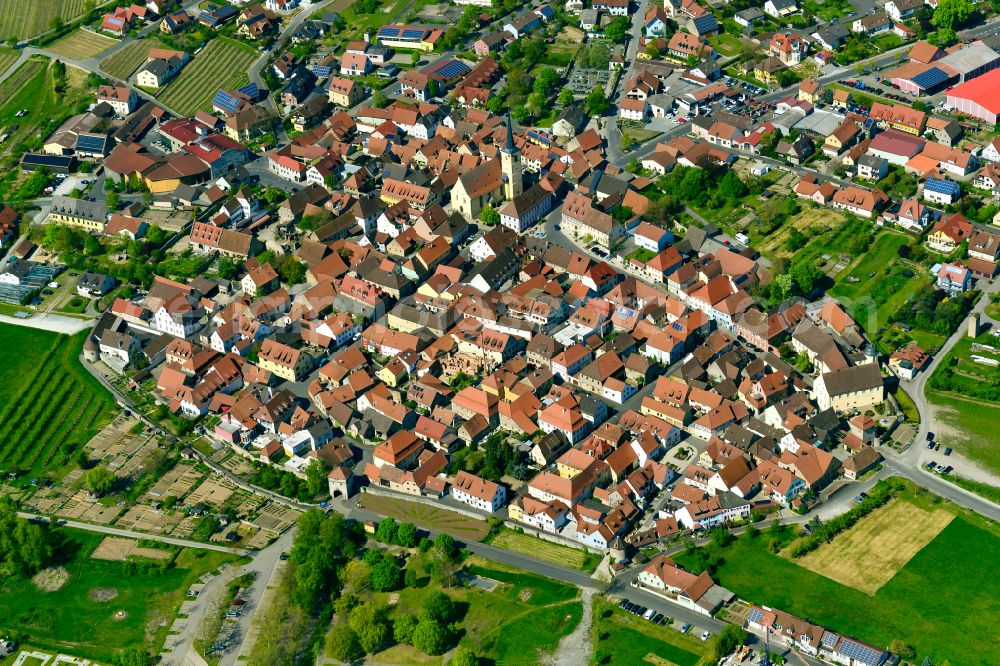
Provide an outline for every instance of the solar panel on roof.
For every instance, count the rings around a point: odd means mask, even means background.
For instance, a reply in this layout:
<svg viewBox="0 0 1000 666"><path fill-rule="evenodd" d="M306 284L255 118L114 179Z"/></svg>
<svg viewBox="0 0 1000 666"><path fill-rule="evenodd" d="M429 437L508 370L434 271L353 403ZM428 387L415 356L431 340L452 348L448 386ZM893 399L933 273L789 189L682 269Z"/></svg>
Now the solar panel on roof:
<svg viewBox="0 0 1000 666"><path fill-rule="evenodd" d="M379 29L378 35L381 37L394 37L399 35L399 29L394 27L383 27Z"/></svg>
<svg viewBox="0 0 1000 666"><path fill-rule="evenodd" d="M220 108L226 111L233 112L237 109L239 103L237 99L228 92L220 89L218 90L213 99L213 106Z"/></svg>
<svg viewBox="0 0 1000 666"><path fill-rule="evenodd" d="M78 135L76 144L77 150L103 150L106 143L106 138L101 136Z"/></svg>
<svg viewBox="0 0 1000 666"><path fill-rule="evenodd" d="M839 639L838 635L832 632L826 631L821 638L821 642L826 646L831 647L835 645Z"/></svg>
<svg viewBox="0 0 1000 666"><path fill-rule="evenodd" d="M913 83L924 89L930 89L942 84L950 78L949 75L938 68L934 67L923 72L917 75L912 78Z"/></svg>
<svg viewBox="0 0 1000 666"><path fill-rule="evenodd" d="M747 618L748 622L758 623L763 617L763 612L759 609L755 608L751 608L748 614Z"/></svg>
<svg viewBox="0 0 1000 666"><path fill-rule="evenodd" d="M259 94L259 90L256 83L250 83L238 89L238 93L239 92L251 97L255 97Z"/></svg>
<svg viewBox="0 0 1000 666"><path fill-rule="evenodd" d="M840 651L844 655L867 664L878 664L882 653L879 651L851 640L845 638Z"/></svg>
<svg viewBox="0 0 1000 666"><path fill-rule="evenodd" d="M404 29L402 35L405 38L420 38L424 35L425 31L417 29Z"/></svg>

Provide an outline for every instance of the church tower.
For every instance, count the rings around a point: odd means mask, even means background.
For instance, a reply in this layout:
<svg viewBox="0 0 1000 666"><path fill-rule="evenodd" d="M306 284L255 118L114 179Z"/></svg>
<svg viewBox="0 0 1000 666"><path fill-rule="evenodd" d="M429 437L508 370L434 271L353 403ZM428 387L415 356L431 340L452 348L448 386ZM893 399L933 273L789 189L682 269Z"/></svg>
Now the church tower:
<svg viewBox="0 0 1000 666"><path fill-rule="evenodd" d="M513 200L523 192L523 168L520 153L514 144L510 115L506 116L506 139L504 147L500 152L501 168L504 185L504 196L507 201Z"/></svg>

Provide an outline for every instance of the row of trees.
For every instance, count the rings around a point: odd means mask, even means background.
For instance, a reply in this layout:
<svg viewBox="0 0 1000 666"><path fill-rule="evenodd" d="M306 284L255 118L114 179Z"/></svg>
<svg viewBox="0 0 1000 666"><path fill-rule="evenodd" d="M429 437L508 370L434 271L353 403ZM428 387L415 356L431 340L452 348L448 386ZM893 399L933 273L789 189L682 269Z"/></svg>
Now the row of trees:
<svg viewBox="0 0 1000 666"><path fill-rule="evenodd" d="M815 519L810 524L810 533L793 543L789 552L793 558L798 558L816 549L822 544L831 542L835 536L853 526L857 521L888 502L896 494L891 487L879 487L872 491L870 495L860 504L840 515L825 522Z"/></svg>

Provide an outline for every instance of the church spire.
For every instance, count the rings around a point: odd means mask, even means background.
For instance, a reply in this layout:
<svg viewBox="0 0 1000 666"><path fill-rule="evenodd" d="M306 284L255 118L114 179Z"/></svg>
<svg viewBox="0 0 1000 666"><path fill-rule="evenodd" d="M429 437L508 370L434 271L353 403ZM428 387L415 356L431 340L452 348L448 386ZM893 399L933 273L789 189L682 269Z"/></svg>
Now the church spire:
<svg viewBox="0 0 1000 666"><path fill-rule="evenodd" d="M514 141L510 114L509 111L506 115L506 139L503 151L513 153L516 149Z"/></svg>

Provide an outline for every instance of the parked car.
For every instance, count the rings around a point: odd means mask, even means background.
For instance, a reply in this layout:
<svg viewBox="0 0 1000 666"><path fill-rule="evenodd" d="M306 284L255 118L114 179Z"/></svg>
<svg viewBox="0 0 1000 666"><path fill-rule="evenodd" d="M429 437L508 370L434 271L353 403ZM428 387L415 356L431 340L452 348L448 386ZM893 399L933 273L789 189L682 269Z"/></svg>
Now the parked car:
<svg viewBox="0 0 1000 666"><path fill-rule="evenodd" d="M686 623L680 628L681 633L686 633L690 630L692 625L690 623Z"/></svg>
<svg viewBox="0 0 1000 666"><path fill-rule="evenodd" d="M952 448L950 447L946 447L944 451L944 455L946 456L950 456L952 452Z"/></svg>
<svg viewBox="0 0 1000 666"><path fill-rule="evenodd" d="M933 461L929 461L926 465L927 469L932 470L934 470L937 465L935 461L931 460Z"/></svg>
<svg viewBox="0 0 1000 666"><path fill-rule="evenodd" d="M953 467L949 465L950 466L947 466L943 469L942 474L949 474L953 471Z"/></svg>
<svg viewBox="0 0 1000 666"><path fill-rule="evenodd" d="M934 433L929 431L926 435L926 440L929 442L934 440Z"/></svg>
<svg viewBox="0 0 1000 666"><path fill-rule="evenodd" d="M650 609L643 613L642 617L647 620L650 620L654 617L656 613L653 609Z"/></svg>
<svg viewBox="0 0 1000 666"><path fill-rule="evenodd" d="M701 634L700 638L702 641L706 641L710 638L711 634L709 631L705 631Z"/></svg>

